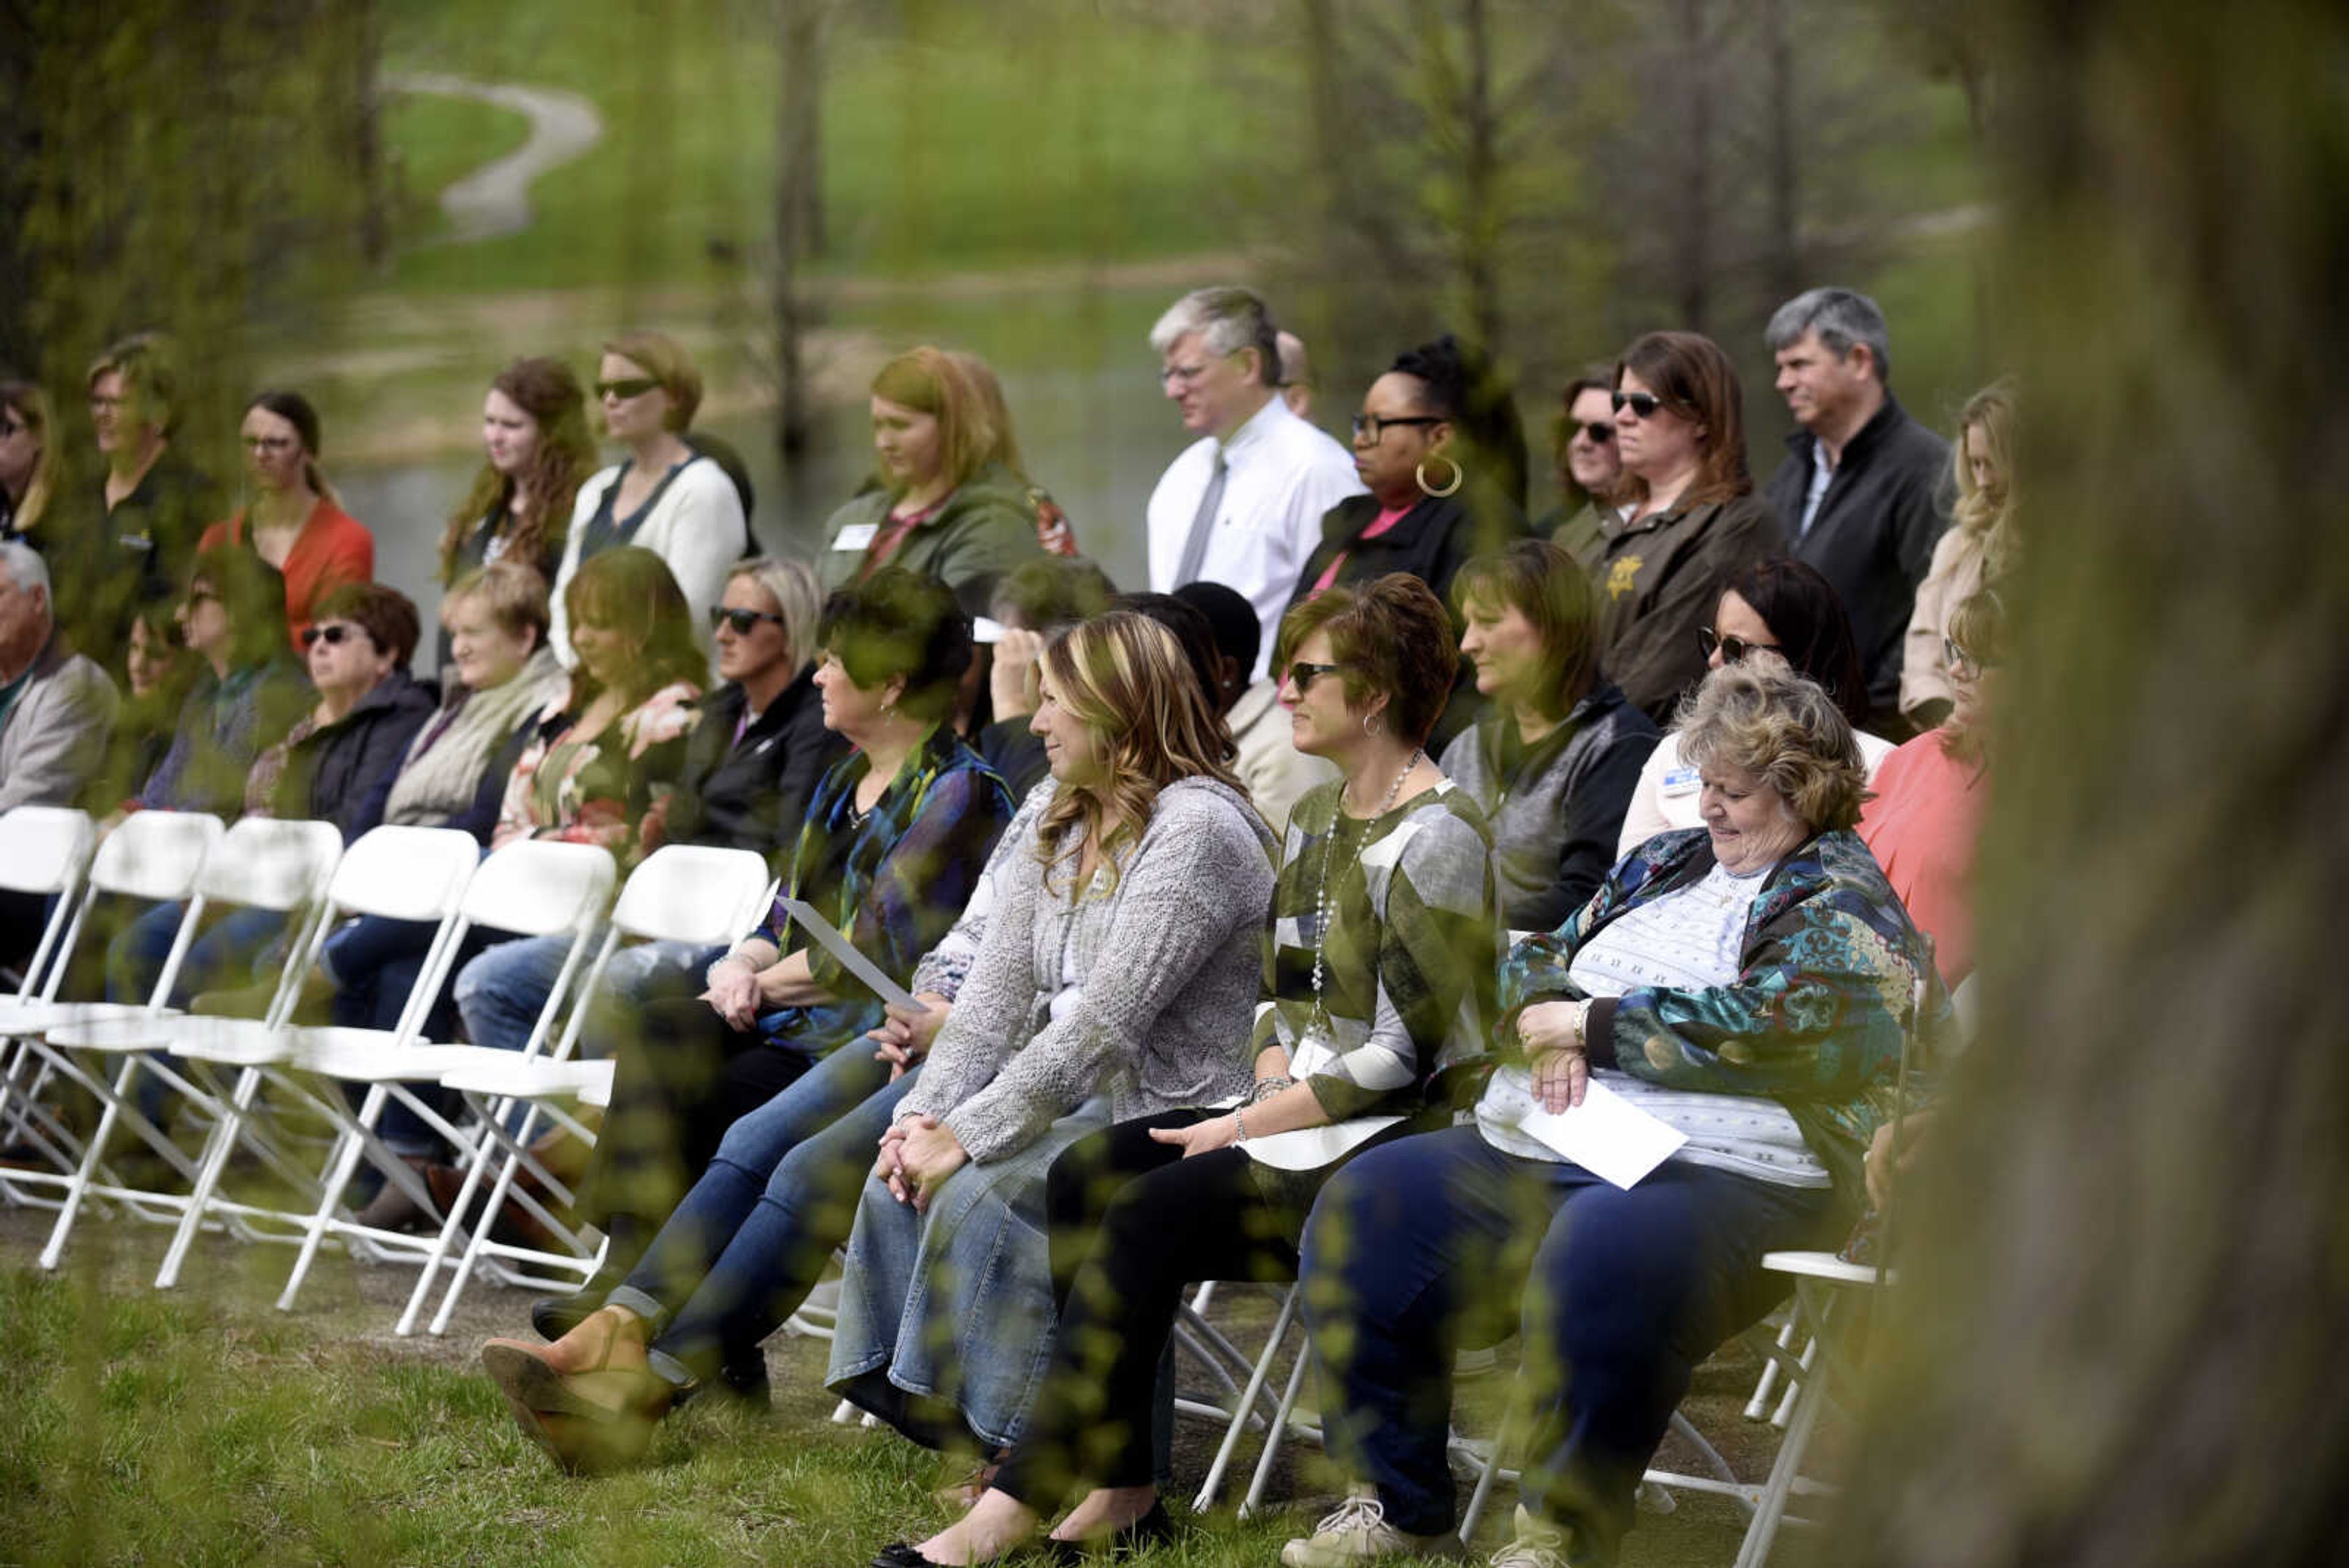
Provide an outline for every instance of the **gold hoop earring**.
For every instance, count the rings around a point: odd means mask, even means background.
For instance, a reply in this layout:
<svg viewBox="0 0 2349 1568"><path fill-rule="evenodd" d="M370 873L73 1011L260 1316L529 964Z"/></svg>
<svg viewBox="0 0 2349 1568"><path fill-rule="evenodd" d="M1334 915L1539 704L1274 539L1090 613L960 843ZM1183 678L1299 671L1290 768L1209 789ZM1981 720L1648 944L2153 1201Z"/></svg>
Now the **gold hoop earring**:
<svg viewBox="0 0 2349 1568"><path fill-rule="evenodd" d="M1425 473L1428 460L1423 459L1414 467L1415 481L1423 493L1431 498L1444 498L1457 493L1464 481L1464 470L1457 461L1439 453L1430 453L1431 457L1448 463L1453 471L1449 484L1441 488L1431 486Z"/></svg>

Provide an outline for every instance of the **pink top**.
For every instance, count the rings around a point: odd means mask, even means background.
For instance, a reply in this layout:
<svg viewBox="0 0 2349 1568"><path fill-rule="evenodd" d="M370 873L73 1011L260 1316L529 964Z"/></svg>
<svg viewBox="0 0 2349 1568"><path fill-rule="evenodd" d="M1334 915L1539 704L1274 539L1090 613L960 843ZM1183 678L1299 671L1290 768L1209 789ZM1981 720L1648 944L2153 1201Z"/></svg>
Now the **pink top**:
<svg viewBox="0 0 2349 1568"><path fill-rule="evenodd" d="M1370 524L1364 527L1357 537L1357 541L1376 537L1388 531L1413 507L1406 506L1381 510ZM1351 550L1340 550L1312 587L1311 593L1318 594L1332 586Z"/></svg>
<svg viewBox="0 0 2349 1568"><path fill-rule="evenodd" d="M289 634L298 652L302 632L312 620L312 607L331 589L345 583L373 581L374 543L369 529L322 496L296 536L281 569L285 581ZM199 541L199 550L247 540L246 514L243 510L207 529Z"/></svg>
<svg viewBox="0 0 2349 1568"><path fill-rule="evenodd" d="M1946 983L1955 987L1973 967L1971 906L1974 858L1989 788L1985 773L1977 765L1947 755L1938 729L1903 743L1886 758L1871 782L1875 795L1864 805L1857 827L1914 922L1935 940L1937 965Z"/></svg>

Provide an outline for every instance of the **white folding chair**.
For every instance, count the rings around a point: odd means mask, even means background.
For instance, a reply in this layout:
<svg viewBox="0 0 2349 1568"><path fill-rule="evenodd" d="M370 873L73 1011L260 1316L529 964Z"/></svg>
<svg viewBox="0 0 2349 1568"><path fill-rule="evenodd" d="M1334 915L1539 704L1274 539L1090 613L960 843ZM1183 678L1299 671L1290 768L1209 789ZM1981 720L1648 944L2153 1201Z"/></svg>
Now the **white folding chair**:
<svg viewBox="0 0 2349 1568"><path fill-rule="evenodd" d="M443 1071L482 1054L509 1056L475 1046L424 1042L421 1033L470 930L476 926L510 931L521 937L568 936L571 943L530 1044L533 1051L582 966L617 876L613 857L598 846L523 840L493 853L471 874L446 941L411 992L398 1025L392 1032L345 1028L296 1030L292 1039L291 1065L301 1072L367 1088L357 1112L335 1116L340 1137L316 1209L305 1224L300 1253L276 1305L290 1310L323 1239L329 1233L385 1251L419 1256L431 1278L444 1249L403 1232L369 1228L336 1212L362 1157L429 1209L431 1198L416 1173L378 1137L375 1126L387 1104L397 1100L435 1133L462 1148L468 1136L417 1092L416 1085L436 1085Z"/></svg>
<svg viewBox="0 0 2349 1568"><path fill-rule="evenodd" d="M1265 1432L1264 1445L1237 1514L1245 1520L1257 1511L1283 1441L1292 1437L1319 1444L1323 1439L1319 1425L1296 1418L1295 1411L1310 1360L1299 1312L1299 1286L1278 1287L1279 1305L1260 1352L1251 1362L1206 1316L1217 1282L1209 1282L1202 1285L1177 1322L1177 1343L1195 1355L1216 1379L1230 1386L1228 1367L1246 1367L1246 1382L1235 1388L1229 1404L1221 1406L1177 1398L1178 1413L1203 1415L1226 1421L1226 1431L1192 1506L1196 1512L1213 1506L1244 1432L1253 1428ZM1266 1412L1267 1386L1293 1325L1299 1330L1298 1352L1279 1397Z"/></svg>
<svg viewBox="0 0 2349 1568"><path fill-rule="evenodd" d="M43 1106L38 1096L52 1070L30 1047L6 1033L10 1021L54 1002L66 971L60 948L95 845L95 828L86 813L67 808L20 806L0 815L0 890L54 900L16 992L0 998L0 1056L6 1064L0 1080L0 1145L26 1148L52 1161L58 1178L77 1165L80 1148L68 1129ZM12 1202L55 1203L54 1198L31 1198L8 1179L5 1168L0 1167L0 1196Z"/></svg>
<svg viewBox="0 0 2349 1568"><path fill-rule="evenodd" d="M577 1114L578 1107L608 1103L615 1064L573 1059L581 1029L600 989L612 954L623 939L671 941L702 948L726 944L754 924L773 896L764 860L748 850L679 845L663 846L630 874L613 909L607 932L552 1051L543 1050L564 998L550 994L524 1054L481 1050L443 1072L440 1083L465 1096L477 1138L461 1146L465 1167L463 1183L396 1333L412 1334L426 1290L454 1241L475 1195L487 1181L489 1189L429 1330L444 1334L472 1273L487 1260L512 1282L573 1289L596 1268L603 1242L588 1243L560 1211L574 1194L532 1151L532 1138L548 1124L590 1145L595 1136ZM568 1249L562 1252L495 1240L492 1233L497 1216L511 1201ZM553 1204L517 1181L525 1173ZM532 1274L530 1269L561 1271L563 1277Z"/></svg>
<svg viewBox="0 0 2349 1568"><path fill-rule="evenodd" d="M245 1106L221 1087L217 1076L201 1058L155 1054L221 1031L248 1035L270 1049L294 1004L302 971L324 929L329 884L344 852L340 834L331 824L254 817L230 827L203 865L158 994L168 993L207 908L222 903L282 912L292 921L269 1006L263 1021L194 1018L156 1007L132 1017L78 1022L49 1030L49 1045L86 1059L120 1058L108 1109L152 1145L174 1156L177 1148L138 1109L132 1089L142 1072L158 1078L211 1126L202 1152L181 1170L191 1185L186 1197L156 1192L139 1195L176 1215L179 1226L157 1284L171 1283L243 1120ZM270 1141L255 1139L254 1147L264 1161L291 1177L303 1167ZM76 1217L70 1209L59 1220L44 1262L60 1257Z"/></svg>
<svg viewBox="0 0 2349 1568"><path fill-rule="evenodd" d="M54 1268L75 1214L102 1171L105 1152L118 1127L125 1124L123 1099L135 1075L126 1065L120 1084L111 1084L102 1064L83 1061L52 1038L93 1023L162 1016L203 911L199 878L225 834L221 821L208 815L148 811L130 815L98 843L67 924L51 951L42 996L6 1007L5 1031L17 1041L17 1066L32 1065L34 1080L63 1080L79 1087L102 1107L98 1128L78 1147L60 1123L35 1106L34 1117L65 1161L58 1172L15 1170L11 1181L62 1187L58 1225L42 1256L43 1268ZM149 997L140 1004L57 1001L56 993L78 953L93 907L100 898L183 906L175 938ZM193 1162L133 1107L127 1126L183 1179L192 1179ZM176 1214L176 1203L111 1179L96 1189L101 1197L124 1200L143 1219Z"/></svg>

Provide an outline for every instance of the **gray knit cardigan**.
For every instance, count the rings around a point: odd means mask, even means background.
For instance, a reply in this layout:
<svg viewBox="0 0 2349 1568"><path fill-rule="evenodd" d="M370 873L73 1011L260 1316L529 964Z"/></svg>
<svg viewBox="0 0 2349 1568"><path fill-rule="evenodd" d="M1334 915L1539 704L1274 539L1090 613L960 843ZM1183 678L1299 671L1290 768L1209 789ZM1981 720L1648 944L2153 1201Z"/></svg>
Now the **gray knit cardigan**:
<svg viewBox="0 0 2349 1568"><path fill-rule="evenodd" d="M1001 903L917 1085L898 1106L897 1120L923 1113L940 1118L977 1163L1015 1153L1087 1097L1106 1096L1117 1121L1215 1102L1241 1093L1251 1075L1245 1047L1261 980L1262 945L1274 882L1272 835L1244 796L1212 780L1181 779L1160 792L1146 831L1123 858L1114 892L1075 900L1045 886L1046 868L1034 852L1040 820L1031 821L999 889ZM1064 952L1074 950L1085 978L1081 1002L1053 1021L1049 1002L1061 988Z"/></svg>

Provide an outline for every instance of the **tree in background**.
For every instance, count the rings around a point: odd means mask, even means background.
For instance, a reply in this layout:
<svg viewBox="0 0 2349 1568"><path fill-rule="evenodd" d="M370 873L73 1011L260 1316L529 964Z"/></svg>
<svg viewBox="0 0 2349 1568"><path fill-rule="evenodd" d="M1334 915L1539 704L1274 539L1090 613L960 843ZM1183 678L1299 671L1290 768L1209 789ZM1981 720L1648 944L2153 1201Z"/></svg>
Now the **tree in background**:
<svg viewBox="0 0 2349 1568"><path fill-rule="evenodd" d="M82 369L104 343L133 328L165 327L181 343L184 426L224 446L249 375L249 345L255 336L295 337L316 330L316 306L363 244L376 171L367 153L371 98L352 86L373 78L371 8L316 0L229 0L198 8L162 0L119 0L99 6L67 0L27 0L10 7L0 107L9 227L1 241L0 344L11 360L63 393L61 407L78 407Z"/></svg>
<svg viewBox="0 0 2349 1568"><path fill-rule="evenodd" d="M2335 1366L2349 1302L2343 1213L2349 1199L2349 1054L2343 1047L2339 914L2349 849L2340 814L2349 684L2349 304L2338 275L2349 247L2349 14L2329 0L2240 0L2217 26L2199 5L2006 0L1992 131L2009 218L1997 292L2000 348L2028 390L2020 479L2031 555L2014 601L2022 633L2003 693L1997 793L1981 889L1982 1023L1907 1211L1916 1218L1846 1512L1825 1557L1869 1568L2147 1568L2337 1563L2349 1441Z"/></svg>

